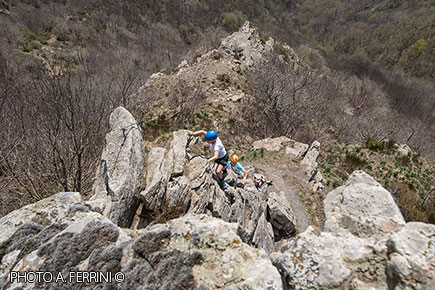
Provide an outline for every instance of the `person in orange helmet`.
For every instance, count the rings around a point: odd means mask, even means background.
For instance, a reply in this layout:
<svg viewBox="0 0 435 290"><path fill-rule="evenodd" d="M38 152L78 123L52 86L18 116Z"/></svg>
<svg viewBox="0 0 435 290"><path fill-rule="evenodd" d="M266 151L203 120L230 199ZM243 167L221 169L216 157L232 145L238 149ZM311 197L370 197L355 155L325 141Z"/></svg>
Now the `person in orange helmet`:
<svg viewBox="0 0 435 290"><path fill-rule="evenodd" d="M235 172L239 179L243 179L242 181L243 185L246 185L248 175L248 171L245 169L243 167L238 161L239 159L237 155L235 154L229 159L231 160L227 162L226 169L230 168Z"/></svg>

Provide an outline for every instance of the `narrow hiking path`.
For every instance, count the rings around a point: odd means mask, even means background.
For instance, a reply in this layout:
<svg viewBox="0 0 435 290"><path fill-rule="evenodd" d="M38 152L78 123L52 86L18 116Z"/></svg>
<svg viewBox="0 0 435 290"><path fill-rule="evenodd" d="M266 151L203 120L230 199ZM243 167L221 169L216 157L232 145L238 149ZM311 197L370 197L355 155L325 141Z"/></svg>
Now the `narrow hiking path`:
<svg viewBox="0 0 435 290"><path fill-rule="evenodd" d="M264 175L267 180L272 180L273 184L269 187L269 191L284 192L287 198L296 217L297 221L297 232L300 233L304 231L311 224L310 217L301 201L293 186L287 182L285 177L288 173L288 169L280 168L273 165L268 164L261 162L243 162L243 165L250 166L256 168L258 172Z"/></svg>

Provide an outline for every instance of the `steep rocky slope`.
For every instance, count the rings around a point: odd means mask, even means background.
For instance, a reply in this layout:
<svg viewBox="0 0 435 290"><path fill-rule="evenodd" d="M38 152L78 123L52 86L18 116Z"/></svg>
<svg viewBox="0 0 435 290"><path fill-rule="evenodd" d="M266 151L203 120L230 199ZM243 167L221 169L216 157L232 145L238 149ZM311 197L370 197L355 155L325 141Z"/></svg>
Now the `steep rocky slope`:
<svg viewBox="0 0 435 290"><path fill-rule="evenodd" d="M305 215L291 209L298 203L296 194L290 194L297 184L287 182L282 173L278 186L266 186L259 192L251 180L256 168L250 169L250 179L244 188L237 187L237 179L231 172L227 178L229 188L223 192L216 182L212 166L197 151L202 153L203 141L199 138L188 137L186 130L176 130L165 134L166 141L148 140L137 120L124 107L119 107L110 115L110 125L90 199L77 192L62 192L12 212L0 219L0 289L86 289L90 288L119 289L365 289L430 289L435 280L435 225L420 223L406 223L391 194L364 171L354 171L343 185L326 194L318 159L321 150L320 143L315 141L310 145L297 142L286 137L260 140L251 144L254 149L264 155L285 151L282 155L269 155L281 162L295 164L285 170L295 170L292 179L302 184L306 194L326 197L322 205L324 224L298 226L298 219ZM263 43L249 26L244 26L240 33L229 37L219 49L201 58L196 65L180 67L182 73L170 75L157 74L135 96L146 99L147 95L174 89L186 75L192 74L186 81L206 72L206 64L214 63L221 74L241 75L234 68L248 66L267 50L268 42ZM237 102L243 101L244 95L235 96L229 86L221 85L214 90L212 81L205 76L206 99L226 110L237 108ZM170 109L169 98L161 98L157 115ZM45 273L41 279L32 280L34 276L18 279L17 273ZM278 175L267 171L272 167L263 166L263 173L268 179ZM110 275L108 281L102 281L101 275ZM298 61L295 55L291 63L297 67ZM217 121L215 127L224 126L224 122ZM255 167L256 160L251 160L250 165Z"/></svg>
<svg viewBox="0 0 435 290"><path fill-rule="evenodd" d="M0 219L1 289L36 288L70 289L73 282L75 288L108 287L115 289L137 288L141 289L166 288L295 289L429 289L435 277L435 253L432 245L435 241L435 226L421 223L406 224L390 193L377 183L372 177L361 171L354 172L344 186L338 188L328 194L324 206L326 220L323 232L310 227L295 237L295 221L290 204L281 199L283 195L269 192L258 193L250 184L244 189L230 187L225 193L218 187L204 158L186 155L185 147L191 142L200 142L188 139L186 131L175 131L171 149L155 148L149 154L147 185L142 192L131 189L127 198L122 186L114 187L130 177L130 184L139 184L144 171L133 162L125 163L122 172L116 176L117 165L98 171L96 185L105 180L107 186L95 191L93 195L105 197L82 201L79 193L62 193L15 211ZM140 147L131 142L125 142L125 129L112 123L107 146L102 156L108 164L113 164L125 151L135 156ZM101 282L90 279L77 281L76 272L101 271L123 281ZM49 272L43 280L27 283L12 276L17 272ZM118 219L114 212L125 211L127 205L127 212L137 212L138 216L129 222L129 228L119 226L125 222ZM181 217L155 224L154 212ZM130 113L119 107L112 115L112 120L124 120ZM120 203L120 198L137 200L137 203ZM62 277L65 283L55 283L55 277ZM276 247L279 239L284 246ZM110 211L104 208L110 204Z"/></svg>

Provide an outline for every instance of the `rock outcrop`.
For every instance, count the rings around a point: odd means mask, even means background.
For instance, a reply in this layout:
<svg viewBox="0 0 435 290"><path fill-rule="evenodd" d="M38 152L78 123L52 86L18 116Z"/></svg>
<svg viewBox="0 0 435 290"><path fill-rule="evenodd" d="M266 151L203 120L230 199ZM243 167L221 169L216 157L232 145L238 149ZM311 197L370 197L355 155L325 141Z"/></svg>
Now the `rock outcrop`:
<svg viewBox="0 0 435 290"><path fill-rule="evenodd" d="M324 231L320 232L311 227L283 247L280 253L272 253L272 259L287 283L287 287L297 289L313 288L318 289L396 289L429 289L433 283L434 259L434 253L430 246L433 241L435 233L435 227L431 225L410 223L405 226L405 222L389 192L363 171L356 171L351 175L346 184L329 193L325 201L325 214L326 218Z"/></svg>
<svg viewBox="0 0 435 290"><path fill-rule="evenodd" d="M158 216L177 217L187 213L194 214L205 214L219 218L225 221L238 223L240 227L240 236L245 243L259 247L263 247L268 252L275 250L275 242L293 237L296 233L296 220L290 205L283 194L261 192L271 198L262 198L253 185L242 188L237 187L237 177L230 171L226 179L227 183L231 185L225 192L219 186L215 174L205 158L192 155L188 161L184 152L187 145L187 132L182 130L173 133L173 138L169 151L163 148L154 148L150 151L147 174L147 185L145 191L141 192L143 205L140 214L139 228L145 227L153 221L153 217ZM257 240L261 236L268 236L268 241L264 242ZM261 215L263 218L259 226ZM254 236L258 237L254 243Z"/></svg>
<svg viewBox="0 0 435 290"><path fill-rule="evenodd" d="M294 141L287 146L285 150L286 154L293 158L298 159L303 157L306 153L310 145Z"/></svg>
<svg viewBox="0 0 435 290"><path fill-rule="evenodd" d="M318 166L317 159L320 153L320 144L318 141L314 141L310 146L307 151L301 162L301 164L305 173L308 177L308 183L310 183L313 191L320 191L324 189L324 184L323 177L320 171Z"/></svg>
<svg viewBox="0 0 435 290"><path fill-rule="evenodd" d="M0 223L7 234L0 243L0 289L39 289L43 288L70 289L108 288L115 289L138 289L142 287L149 289L187 289L191 288L206 289L224 288L235 289L282 289L281 279L277 270L272 264L265 252L257 250L243 243L238 235L239 227L236 223L227 223L219 219L203 215L187 215L164 224L159 224L145 230L133 231L120 228L99 213L90 211L82 204L76 202L79 197L78 193L61 193L29 207L24 208L0 219ZM10 279L9 274L11 272L47 272L43 279L28 284L22 279ZM98 271L111 278L109 282L78 278L74 273ZM37 222L28 222L35 213L45 213L50 210L50 223L45 220L34 220ZM23 225L13 224L19 216ZM115 282L114 277L122 278Z"/></svg>
<svg viewBox="0 0 435 290"><path fill-rule="evenodd" d="M291 142L292 140L286 137L282 136L283 137L271 138L267 138L262 140L254 141L253 146L254 150L264 149L268 151L278 151L282 149L285 145L287 143Z"/></svg>
<svg viewBox="0 0 435 290"><path fill-rule="evenodd" d="M389 261L387 267L388 285L390 289L424 289L421 287L434 285L435 281L435 225L416 222L409 222L401 230L393 234L387 242L388 250L388 255Z"/></svg>
<svg viewBox="0 0 435 290"><path fill-rule="evenodd" d="M93 208L112 220L116 224L127 228L132 222L138 202L138 194L142 185L143 174L144 170L144 160L145 150L141 130L133 116L127 110L122 107L118 107L111 115L109 120L110 130L106 137L106 145L103 151L98 169L96 175L96 180L93 187L93 194L88 203Z"/></svg>

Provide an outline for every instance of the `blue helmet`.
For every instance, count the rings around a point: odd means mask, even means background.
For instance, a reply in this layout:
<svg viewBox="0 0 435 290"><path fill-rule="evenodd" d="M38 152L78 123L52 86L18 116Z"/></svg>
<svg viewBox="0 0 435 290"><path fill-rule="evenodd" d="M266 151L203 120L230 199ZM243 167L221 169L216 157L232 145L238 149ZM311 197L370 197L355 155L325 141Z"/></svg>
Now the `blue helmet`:
<svg viewBox="0 0 435 290"><path fill-rule="evenodd" d="M205 140L209 141L213 141L213 140L217 139L217 132L213 130L208 131L205 135Z"/></svg>

